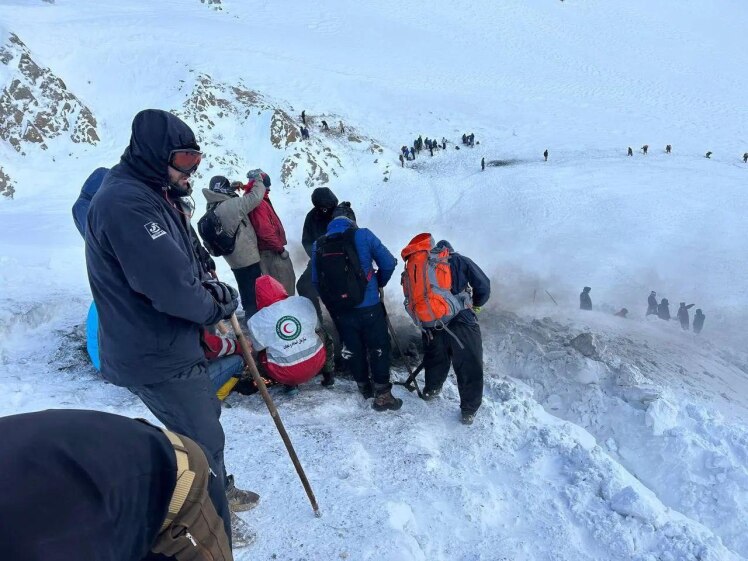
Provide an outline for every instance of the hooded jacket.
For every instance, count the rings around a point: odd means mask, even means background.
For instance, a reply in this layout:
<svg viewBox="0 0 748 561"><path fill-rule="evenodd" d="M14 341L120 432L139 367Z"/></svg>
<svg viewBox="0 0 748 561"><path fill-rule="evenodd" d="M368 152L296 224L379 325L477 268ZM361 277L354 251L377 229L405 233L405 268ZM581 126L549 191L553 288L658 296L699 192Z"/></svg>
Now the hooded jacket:
<svg viewBox="0 0 748 561"><path fill-rule="evenodd" d="M254 228L257 238L257 243L259 251L271 251L277 253L281 253L285 250L285 246L287 242L283 226L269 198L269 192L265 191L263 199L249 215L250 222ZM245 188L245 191L251 188L254 192L256 181L250 181Z"/></svg>
<svg viewBox="0 0 748 561"><path fill-rule="evenodd" d="M442 240L437 243L435 247L446 247L449 251L449 261L452 280L451 293L457 295L463 293L470 287L472 294L472 307L483 307L489 299L491 294L490 280L480 267L469 258L456 252L448 241ZM450 321L450 325L454 322L473 324L477 323L477 318L473 309L466 309L461 311Z"/></svg>
<svg viewBox="0 0 748 561"><path fill-rule="evenodd" d="M247 325L254 350L260 352L260 360L274 380L284 384L297 385L306 382L320 372L324 365L326 357L323 341L317 333L318 321L316 310L309 299L299 296L289 297L286 291L278 281L266 274L256 280L256 297L258 312L251 317Z"/></svg>
<svg viewBox="0 0 748 561"><path fill-rule="evenodd" d="M669 301L665 298L663 298L658 306L658 310L657 314L660 319L665 320L670 320L671 318L669 308Z"/></svg>
<svg viewBox="0 0 748 561"><path fill-rule="evenodd" d="M0 511L3 515L0 531L0 548L3 560L56 561L65 559L88 560L130 560L147 558L167 514L169 502L175 488L177 467L174 449L160 429L138 421L104 412L62 409L7 416L0 419L3 443L0 447Z"/></svg>
<svg viewBox="0 0 748 561"><path fill-rule="evenodd" d="M351 228L356 228L354 240L360 263L365 276L369 279L362 302L355 308L362 308L377 305L380 301L378 290L388 283L397 265L397 260L375 235L368 228L359 228L349 219L341 216L332 220L328 226L326 235L340 234ZM317 241L313 243L312 258L312 281L316 287L318 283L318 278L316 266L316 251ZM378 271L374 274L374 264L378 265Z"/></svg>
<svg viewBox="0 0 748 561"><path fill-rule="evenodd" d="M332 211L338 204L338 199L330 189L325 187L321 187L314 190L311 197L314 208L308 212L304 223L302 237L302 244L307 255L311 258L312 254L312 248L315 241L326 233L329 224L332 218ZM326 208L327 212L322 211Z"/></svg>
<svg viewBox="0 0 748 561"><path fill-rule="evenodd" d="M197 147L194 135L188 126L173 114L157 110L144 110L133 120L131 140L120 161L106 176L89 209L86 236L86 258L89 281L99 316L99 346L102 376L119 386L136 386L164 381L205 361L199 341L200 326L217 323L223 311L200 282L201 271L188 233L177 211L168 199L168 158L171 151L178 148Z"/></svg>
<svg viewBox="0 0 748 561"><path fill-rule="evenodd" d="M101 167L93 171L85 181L78 198L72 208L72 212L75 225L82 237L85 239L85 235L88 210L92 199L100 187L104 178L110 169Z"/></svg>
<svg viewBox="0 0 748 561"><path fill-rule="evenodd" d="M229 232L237 232L234 251L230 254L223 257L232 269L238 269L252 265L260 261L257 236L254 227L249 221L248 214L260 205L267 190L262 182L258 182L242 196L231 196L204 188L203 192L209 208L213 205L214 211L224 229Z"/></svg>

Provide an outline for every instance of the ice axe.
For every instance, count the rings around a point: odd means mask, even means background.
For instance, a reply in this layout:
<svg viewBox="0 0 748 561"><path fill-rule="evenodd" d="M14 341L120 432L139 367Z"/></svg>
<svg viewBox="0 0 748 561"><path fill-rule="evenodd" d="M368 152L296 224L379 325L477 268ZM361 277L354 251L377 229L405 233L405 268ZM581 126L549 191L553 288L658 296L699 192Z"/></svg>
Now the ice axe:
<svg viewBox="0 0 748 561"><path fill-rule="evenodd" d="M420 364L414 372L401 348L401 347L395 331L388 314L384 301L384 292L382 288L379 289L380 298L384 312L386 322L392 338L398 351L404 362L408 371L409 375L408 379L404 382L393 382L397 385L402 385L411 392L415 390L420 398L424 398L418 384L416 378L418 374L423 367L423 363Z"/></svg>

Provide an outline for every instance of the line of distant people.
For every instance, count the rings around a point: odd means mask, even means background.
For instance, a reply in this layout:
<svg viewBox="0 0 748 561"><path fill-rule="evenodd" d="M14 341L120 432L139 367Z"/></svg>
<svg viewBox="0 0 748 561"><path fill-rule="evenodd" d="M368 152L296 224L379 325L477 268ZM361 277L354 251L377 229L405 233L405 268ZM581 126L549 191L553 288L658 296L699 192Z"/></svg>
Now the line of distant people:
<svg viewBox="0 0 748 561"><path fill-rule="evenodd" d="M643 155L648 155L649 145L644 143L640 150ZM672 154L672 145L668 143L665 147L665 154ZM629 146L627 150L627 156L631 157L634 155L632 147ZM748 152L745 152L742 157L743 163L748 163ZM705 154L705 158L710 159L713 153L712 151L707 151Z"/></svg>
<svg viewBox="0 0 748 561"><path fill-rule="evenodd" d="M669 321L671 317L669 306L669 302L667 298L662 298L658 303L655 291L651 291L648 300L648 304L646 316L657 315L661 320ZM676 316L683 330L689 330L691 326L690 323L690 315L689 310L696 304L687 304L681 301ZM591 287L585 286L580 294L580 309L585 310L592 310L592 303L590 295ZM701 309L697 309L693 321L693 331L698 334L702 331L705 319L705 316ZM628 314L628 310L624 307L614 314L616 316L626 318Z"/></svg>

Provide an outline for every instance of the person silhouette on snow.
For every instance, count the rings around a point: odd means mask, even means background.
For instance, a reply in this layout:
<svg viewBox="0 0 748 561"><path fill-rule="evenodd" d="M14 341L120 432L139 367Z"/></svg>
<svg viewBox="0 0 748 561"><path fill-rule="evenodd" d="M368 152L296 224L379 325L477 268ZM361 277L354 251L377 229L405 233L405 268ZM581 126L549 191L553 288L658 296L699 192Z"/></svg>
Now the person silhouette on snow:
<svg viewBox="0 0 748 561"><path fill-rule="evenodd" d="M188 194L191 189L190 178L200 163L201 153L193 131L176 116L166 111L149 109L139 112L133 120L130 143L118 164L111 169L91 203L87 217L86 260L90 286L99 314L99 342L102 376L111 383L125 387L135 394L168 429L191 438L206 448L212 470L220 478L233 509L251 508L260 499L256 494L239 490L226 473L224 461L225 436L220 423L221 407L206 373L204 354L199 342L201 329L231 316L238 306L238 294L232 287L217 281L202 281L200 267L193 250L189 234L170 200Z"/></svg>
<svg viewBox="0 0 748 561"><path fill-rule="evenodd" d="M485 159L483 156L481 159L481 170L484 171L485 169Z"/></svg>
<svg viewBox="0 0 748 561"><path fill-rule="evenodd" d="M592 310L592 304L591 299L589 294L592 288L589 287L584 287L582 292L580 294L580 309L585 310Z"/></svg>
<svg viewBox="0 0 748 561"><path fill-rule="evenodd" d="M390 344L383 303L380 298L380 290L386 286L395 270L397 260L369 229L357 227L355 214L347 202L343 202L334 209L326 234L314 242L312 253L312 280L331 314L343 343L341 354L346 361L362 395L366 398L375 397L372 407L377 411L396 410L402 406L402 401L391 394L390 371ZM353 282L350 275L360 279L363 292L360 302L352 306L345 303L350 290L343 294L338 292L339 284ZM342 243L343 251L348 257L343 262L336 257L338 250L329 253L326 248L338 243ZM356 260L358 270L347 271L350 265L355 265ZM374 263L379 268L375 272Z"/></svg>
<svg viewBox="0 0 748 561"><path fill-rule="evenodd" d="M628 147L627 152L627 156L632 157L633 155L633 149L630 147Z"/></svg>
<svg viewBox="0 0 748 561"><path fill-rule="evenodd" d="M658 315L658 304L655 291L651 291L651 292L648 298L648 305L647 309L646 316L653 315Z"/></svg>
<svg viewBox="0 0 748 561"><path fill-rule="evenodd" d="M743 161L744 163L748 163L748 152L745 152L743 156Z"/></svg>
<svg viewBox="0 0 748 561"><path fill-rule="evenodd" d="M677 313L677 317L680 322L682 330L690 330L690 319L688 310L695 305L694 304L686 305L686 302L681 302L678 309Z"/></svg>
<svg viewBox="0 0 748 561"><path fill-rule="evenodd" d="M669 308L669 302L667 298L663 298L660 302L658 306L658 312L657 314L660 319L668 321L671 319Z"/></svg>
<svg viewBox="0 0 748 561"><path fill-rule="evenodd" d="M705 318L705 316L701 309L697 309L693 321L693 329L694 333L699 334L702 330Z"/></svg>
<svg viewBox="0 0 748 561"><path fill-rule="evenodd" d="M544 162L545 160L547 163L548 157L548 151L546 148L543 153L544 158Z"/></svg>

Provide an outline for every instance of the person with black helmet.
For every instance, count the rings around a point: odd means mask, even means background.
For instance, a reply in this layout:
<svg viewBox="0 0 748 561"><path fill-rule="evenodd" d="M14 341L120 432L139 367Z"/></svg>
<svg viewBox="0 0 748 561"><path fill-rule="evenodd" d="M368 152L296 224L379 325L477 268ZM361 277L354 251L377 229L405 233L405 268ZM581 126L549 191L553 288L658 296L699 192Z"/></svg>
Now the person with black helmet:
<svg viewBox="0 0 748 561"><path fill-rule="evenodd" d="M235 243L233 252L223 257L231 268L237 283L246 322L257 310L255 292L255 282L261 275L260 256L256 233L247 215L260 204L265 194L266 188L262 182L256 182L250 190L240 197L236 183L232 184L225 176L214 176L210 181L208 188L203 188L203 194L207 202L207 209L212 209L225 231L235 235ZM242 189L243 185L239 182L238 189Z"/></svg>
<svg viewBox="0 0 748 561"><path fill-rule="evenodd" d="M168 429L191 438L206 448L213 472L223 480L229 501L235 510L250 508L260 499L256 494L237 489L226 473L224 465L225 436L220 421L221 408L206 372L204 353L200 345L200 330L232 316L238 305L238 294L231 286L214 280L203 281L190 236L172 200L188 195L191 189L190 178L199 166L202 156L194 134L187 124L169 112L150 109L139 112L134 118L130 142L119 163L111 169L91 203L87 217L86 260L90 285L100 318L99 344L102 375L111 383L125 387L135 394Z"/></svg>

